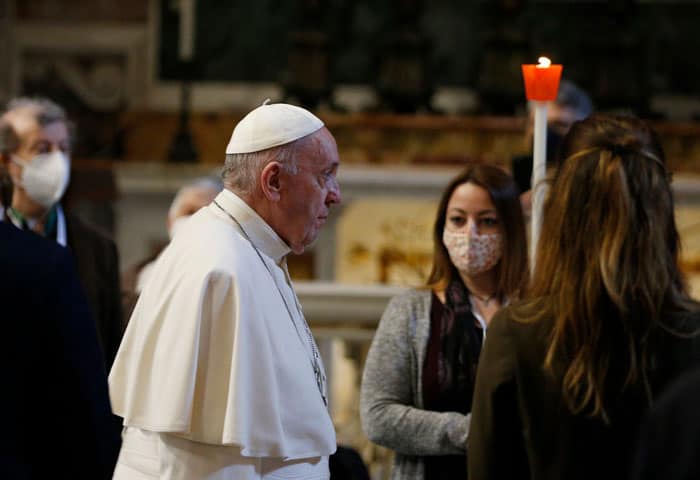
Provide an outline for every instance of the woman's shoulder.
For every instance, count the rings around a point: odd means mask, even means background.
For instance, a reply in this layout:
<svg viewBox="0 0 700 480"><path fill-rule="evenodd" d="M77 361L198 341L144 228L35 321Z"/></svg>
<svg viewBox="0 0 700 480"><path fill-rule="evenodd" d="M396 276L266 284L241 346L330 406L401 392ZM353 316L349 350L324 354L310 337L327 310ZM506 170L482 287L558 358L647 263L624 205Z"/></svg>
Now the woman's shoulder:
<svg viewBox="0 0 700 480"><path fill-rule="evenodd" d="M683 336L700 337L700 303L690 299L684 306L683 310L669 311L662 315L661 324L662 328L672 334Z"/></svg>
<svg viewBox="0 0 700 480"><path fill-rule="evenodd" d="M424 302L429 301L432 295L432 290L425 288L410 288L392 297L391 302L397 305L412 305Z"/></svg>
<svg viewBox="0 0 700 480"><path fill-rule="evenodd" d="M391 298L385 310L380 323L381 329L397 330L409 330L414 332L418 324L429 321L430 308L432 293L430 289L407 289L407 290Z"/></svg>
<svg viewBox="0 0 700 480"><path fill-rule="evenodd" d="M505 306L497 313L492 322L497 321L498 324L504 327L513 328L517 330L530 330L543 322L542 313L544 311L543 306L539 300L529 300L531 301L517 300Z"/></svg>
<svg viewBox="0 0 700 480"><path fill-rule="evenodd" d="M385 314L391 314L395 316L408 317L424 316L428 314L432 295L431 289L408 289L407 290L393 297L389 302L386 309Z"/></svg>
<svg viewBox="0 0 700 480"><path fill-rule="evenodd" d="M523 344L528 350L537 346L548 337L552 325L551 318L541 313L545 312L537 302L529 301L519 301L506 306L495 315L488 326L487 336L500 338L514 344Z"/></svg>
<svg viewBox="0 0 700 480"><path fill-rule="evenodd" d="M548 316L530 317L529 305L521 303L513 303L502 309L493 317L488 326L479 367L483 364L491 364L485 367L494 378L496 383L509 381L515 376L533 374L539 376L541 373L551 332L552 321Z"/></svg>

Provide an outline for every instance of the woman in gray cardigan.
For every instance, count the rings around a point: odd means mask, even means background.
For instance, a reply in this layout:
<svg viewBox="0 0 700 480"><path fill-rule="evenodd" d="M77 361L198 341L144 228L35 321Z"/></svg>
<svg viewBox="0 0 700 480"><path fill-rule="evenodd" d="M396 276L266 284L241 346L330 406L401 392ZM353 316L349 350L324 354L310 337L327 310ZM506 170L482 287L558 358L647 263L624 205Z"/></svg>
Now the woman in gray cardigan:
<svg viewBox="0 0 700 480"><path fill-rule="evenodd" d="M517 297L527 280L527 258L524 222L516 187L511 177L494 167L480 165L467 168L449 184L441 199L434 229L434 255L432 271L425 289L409 291L392 299L383 315L369 351L362 379L360 414L364 431L373 442L394 450L395 456L392 479L429 479L466 478L466 450L476 366L488 322L504 303Z"/></svg>

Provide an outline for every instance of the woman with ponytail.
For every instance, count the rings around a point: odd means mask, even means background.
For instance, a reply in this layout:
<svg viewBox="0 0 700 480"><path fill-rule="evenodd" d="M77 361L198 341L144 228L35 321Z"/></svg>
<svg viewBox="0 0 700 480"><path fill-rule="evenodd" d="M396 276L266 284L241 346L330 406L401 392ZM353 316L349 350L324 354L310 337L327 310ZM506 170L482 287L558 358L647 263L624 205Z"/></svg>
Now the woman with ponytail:
<svg viewBox="0 0 700 480"><path fill-rule="evenodd" d="M630 117L595 115L575 124L563 141L561 166L555 175L546 205L532 282L523 301L500 312L492 321L477 375L469 450L470 479L554 479L627 478L630 460L642 418L661 390L684 370L700 363L700 309L687 295L678 266L680 242L674 219L673 198L663 152L655 133L641 121Z"/></svg>

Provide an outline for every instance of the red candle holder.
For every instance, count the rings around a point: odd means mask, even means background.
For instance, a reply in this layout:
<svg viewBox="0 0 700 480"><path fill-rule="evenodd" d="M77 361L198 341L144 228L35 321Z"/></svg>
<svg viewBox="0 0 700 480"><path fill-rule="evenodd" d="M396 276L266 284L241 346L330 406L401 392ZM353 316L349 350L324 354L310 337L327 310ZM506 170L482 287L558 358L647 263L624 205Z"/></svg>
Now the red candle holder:
<svg viewBox="0 0 700 480"><path fill-rule="evenodd" d="M562 69L562 65L558 64L553 64L546 66L542 64L537 65L533 64L523 64L522 69L527 100L542 101L552 101L556 100Z"/></svg>

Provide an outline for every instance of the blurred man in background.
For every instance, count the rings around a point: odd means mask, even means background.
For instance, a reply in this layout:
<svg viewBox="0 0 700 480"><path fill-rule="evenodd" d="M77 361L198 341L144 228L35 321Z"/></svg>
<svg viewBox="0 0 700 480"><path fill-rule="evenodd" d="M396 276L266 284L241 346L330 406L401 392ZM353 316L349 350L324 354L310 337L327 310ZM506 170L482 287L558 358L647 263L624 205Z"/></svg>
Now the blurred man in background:
<svg viewBox="0 0 700 480"><path fill-rule="evenodd" d="M593 105L589 96L584 90L567 80L561 80L556 101L547 103L547 130L546 134L547 164L548 169L557 166L558 151L562 140L573 123L589 116L593 110ZM526 216L529 216L531 208L531 182L533 163L532 152L524 155L515 156L512 160L512 174L521 192L521 200ZM533 144L534 124L534 111L529 107L529 116L525 136L525 144L530 150Z"/></svg>
<svg viewBox="0 0 700 480"><path fill-rule="evenodd" d="M18 98L11 101L0 117L0 163L4 179L2 183L0 220L14 224L17 228L33 232L70 249L95 322L106 368L110 369L121 339L122 325L118 255L114 242L74 216L64 212L60 202L69 183L71 142L68 120L63 109L52 101L41 98Z"/></svg>
<svg viewBox="0 0 700 480"><path fill-rule="evenodd" d="M172 239L176 232L186 223L189 218L201 208L211 203L222 189L224 184L218 179L210 177L200 177L189 182L180 188L173 199L167 215L166 223L169 239ZM121 283L125 324L127 323L139 296L149 278L156 259L167 243L158 248L154 252L125 271L121 277Z"/></svg>

